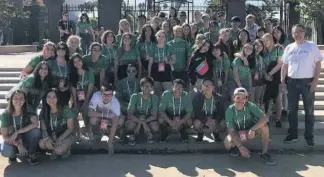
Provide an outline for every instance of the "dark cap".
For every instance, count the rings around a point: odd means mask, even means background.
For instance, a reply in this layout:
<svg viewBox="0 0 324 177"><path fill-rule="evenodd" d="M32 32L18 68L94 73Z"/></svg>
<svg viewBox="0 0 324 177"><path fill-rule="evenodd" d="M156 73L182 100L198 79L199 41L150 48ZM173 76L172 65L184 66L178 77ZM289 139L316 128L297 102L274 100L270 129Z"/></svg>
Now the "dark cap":
<svg viewBox="0 0 324 177"><path fill-rule="evenodd" d="M225 12L223 11L221 11L217 13L217 15L218 17L225 16Z"/></svg>

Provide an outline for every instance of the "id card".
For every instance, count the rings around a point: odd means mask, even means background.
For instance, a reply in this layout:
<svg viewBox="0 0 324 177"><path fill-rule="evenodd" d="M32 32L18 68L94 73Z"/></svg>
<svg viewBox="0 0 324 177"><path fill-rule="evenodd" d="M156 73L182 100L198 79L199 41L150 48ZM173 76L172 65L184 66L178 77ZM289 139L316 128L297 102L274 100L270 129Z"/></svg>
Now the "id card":
<svg viewBox="0 0 324 177"><path fill-rule="evenodd" d="M174 118L176 121L180 121L182 119L180 117L176 117Z"/></svg>
<svg viewBox="0 0 324 177"><path fill-rule="evenodd" d="M165 70L165 63L159 63L158 66L158 71L160 72L164 72Z"/></svg>
<svg viewBox="0 0 324 177"><path fill-rule="evenodd" d="M85 33L88 33L89 32L86 28L85 31Z"/></svg>
<svg viewBox="0 0 324 177"><path fill-rule="evenodd" d="M255 73L254 78L254 80L259 80L259 73Z"/></svg>
<svg viewBox="0 0 324 177"><path fill-rule="evenodd" d="M78 101L85 101L86 95L84 90L79 90L78 89L77 94Z"/></svg>
<svg viewBox="0 0 324 177"><path fill-rule="evenodd" d="M247 142L247 132L244 130L240 131L239 130L239 134L241 141L245 142L246 140Z"/></svg>
<svg viewBox="0 0 324 177"><path fill-rule="evenodd" d="M108 120L103 118L101 119L100 128L102 129L106 129L108 125Z"/></svg>
<svg viewBox="0 0 324 177"><path fill-rule="evenodd" d="M219 79L217 81L217 86L220 87L222 86L222 81L223 80Z"/></svg>

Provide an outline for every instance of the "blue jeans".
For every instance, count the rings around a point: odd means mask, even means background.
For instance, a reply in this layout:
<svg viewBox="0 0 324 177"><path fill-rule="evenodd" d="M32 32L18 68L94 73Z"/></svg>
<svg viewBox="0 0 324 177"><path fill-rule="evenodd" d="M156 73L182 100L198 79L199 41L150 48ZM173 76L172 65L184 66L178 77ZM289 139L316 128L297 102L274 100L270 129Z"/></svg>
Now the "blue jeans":
<svg viewBox="0 0 324 177"><path fill-rule="evenodd" d="M313 80L311 79L291 79L291 77L288 81L287 87L288 91L288 107L290 111L288 116L289 126L289 131L288 129L289 134L295 137L298 137L298 112L300 95L302 96L303 106L304 104L305 116L305 131L304 135L305 139L313 139L314 119L314 107L315 93L309 93L309 87L310 89L309 83Z"/></svg>
<svg viewBox="0 0 324 177"><path fill-rule="evenodd" d="M24 147L27 149L29 154L31 155L36 153L39 147L39 141L41 137L41 134L40 129L36 128L31 130L30 131L23 134L22 135L22 139ZM1 145L1 154L5 157L9 157L13 158L16 157L17 151L18 153L18 148L5 142L4 141Z"/></svg>

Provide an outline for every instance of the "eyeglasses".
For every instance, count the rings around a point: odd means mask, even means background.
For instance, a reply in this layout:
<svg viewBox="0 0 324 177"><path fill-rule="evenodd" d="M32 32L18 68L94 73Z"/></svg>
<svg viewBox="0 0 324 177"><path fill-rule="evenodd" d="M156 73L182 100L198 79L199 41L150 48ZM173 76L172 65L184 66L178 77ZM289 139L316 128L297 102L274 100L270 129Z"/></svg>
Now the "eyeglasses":
<svg viewBox="0 0 324 177"><path fill-rule="evenodd" d="M127 73L136 73L138 71L134 70L127 70Z"/></svg>

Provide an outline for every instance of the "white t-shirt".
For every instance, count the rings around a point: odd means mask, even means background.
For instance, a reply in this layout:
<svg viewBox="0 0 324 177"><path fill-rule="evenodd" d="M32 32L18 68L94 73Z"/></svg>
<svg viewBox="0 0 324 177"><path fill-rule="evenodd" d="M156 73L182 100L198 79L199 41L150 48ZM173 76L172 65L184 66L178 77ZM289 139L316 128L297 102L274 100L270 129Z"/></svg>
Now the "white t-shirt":
<svg viewBox="0 0 324 177"><path fill-rule="evenodd" d="M110 103L106 104L103 103L102 96L100 91L98 91L94 93L91 99L89 104L89 108L95 110L95 111L103 114L103 118L104 117L112 118L113 114L111 113L113 113L119 117L121 112L120 109L120 104L117 98L116 99L114 95Z"/></svg>
<svg viewBox="0 0 324 177"><path fill-rule="evenodd" d="M315 43L308 41L303 42L305 43L299 44L293 43L288 45L285 49L283 54L282 56L282 60L284 64L288 64L288 77L295 78L293 79L313 78L315 73L315 68L316 62L323 60L323 57L319 49Z"/></svg>

